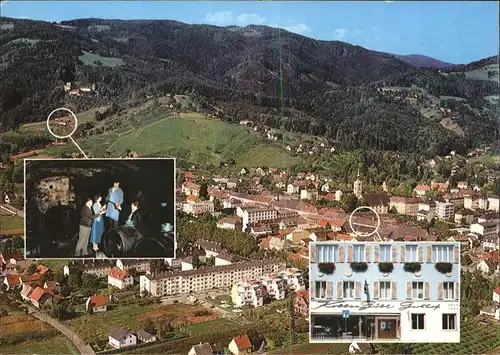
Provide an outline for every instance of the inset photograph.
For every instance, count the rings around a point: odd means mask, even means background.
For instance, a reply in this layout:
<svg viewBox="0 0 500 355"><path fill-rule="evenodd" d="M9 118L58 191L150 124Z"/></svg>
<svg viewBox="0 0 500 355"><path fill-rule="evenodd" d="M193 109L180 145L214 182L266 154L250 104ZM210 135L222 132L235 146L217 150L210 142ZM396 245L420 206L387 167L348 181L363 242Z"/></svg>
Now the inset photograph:
<svg viewBox="0 0 500 355"><path fill-rule="evenodd" d="M310 244L310 343L393 342L460 343L460 244L453 242L384 242L357 242L353 243L337 242L319 242Z"/></svg>
<svg viewBox="0 0 500 355"><path fill-rule="evenodd" d="M25 159L25 206L26 258L46 259L115 258L127 259L152 258L175 258L175 158L160 158L158 159L61 159L47 160Z"/></svg>

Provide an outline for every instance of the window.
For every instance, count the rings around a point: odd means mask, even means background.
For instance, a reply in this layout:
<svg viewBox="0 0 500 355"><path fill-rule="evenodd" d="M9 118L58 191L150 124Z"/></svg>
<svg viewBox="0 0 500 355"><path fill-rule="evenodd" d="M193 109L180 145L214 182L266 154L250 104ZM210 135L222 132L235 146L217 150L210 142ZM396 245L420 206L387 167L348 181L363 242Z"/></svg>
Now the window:
<svg viewBox="0 0 500 355"><path fill-rule="evenodd" d="M343 284L343 298L346 299L353 298L355 297L354 286L354 281L344 281Z"/></svg>
<svg viewBox="0 0 500 355"><path fill-rule="evenodd" d="M423 330L424 328L424 326L425 314L413 314L411 315L412 325L412 330Z"/></svg>
<svg viewBox="0 0 500 355"><path fill-rule="evenodd" d="M423 299L424 295L424 283L422 282L412 282L412 298L415 299Z"/></svg>
<svg viewBox="0 0 500 355"><path fill-rule="evenodd" d="M315 286L315 297L318 298L326 298L326 281L316 281Z"/></svg>
<svg viewBox="0 0 500 355"><path fill-rule="evenodd" d="M453 248L452 246L435 246L431 248L433 253L432 258L433 262L452 262Z"/></svg>
<svg viewBox="0 0 500 355"><path fill-rule="evenodd" d="M417 246L415 245L410 245L406 246L406 259L405 257L406 262L417 262Z"/></svg>
<svg viewBox="0 0 500 355"><path fill-rule="evenodd" d="M390 299L391 297L391 282L387 281L381 281L380 284L380 299Z"/></svg>
<svg viewBox="0 0 500 355"><path fill-rule="evenodd" d="M364 245L355 245L353 249L353 261L356 262L364 262Z"/></svg>
<svg viewBox="0 0 500 355"><path fill-rule="evenodd" d="M336 247L332 245L318 245L317 247L318 261L319 263L324 262L335 262L336 256Z"/></svg>
<svg viewBox="0 0 500 355"><path fill-rule="evenodd" d="M443 282L443 298L447 300L451 300L454 299L454 283L452 282Z"/></svg>
<svg viewBox="0 0 500 355"><path fill-rule="evenodd" d="M442 329L445 330L455 330L456 328L456 314L442 314Z"/></svg>
<svg viewBox="0 0 500 355"><path fill-rule="evenodd" d="M380 257L380 262L390 262L392 261L391 246L389 245L381 245L380 248L380 254L379 259Z"/></svg>

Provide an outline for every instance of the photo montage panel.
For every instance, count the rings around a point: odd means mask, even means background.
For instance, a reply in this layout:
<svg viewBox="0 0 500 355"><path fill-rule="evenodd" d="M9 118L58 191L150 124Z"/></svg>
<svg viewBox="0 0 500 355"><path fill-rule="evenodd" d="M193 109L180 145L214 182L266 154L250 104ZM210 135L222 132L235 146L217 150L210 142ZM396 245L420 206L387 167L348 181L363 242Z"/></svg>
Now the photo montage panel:
<svg viewBox="0 0 500 355"><path fill-rule="evenodd" d="M159 159L63 159L45 160L25 159L25 220L26 242L25 254L26 258L49 259L108 258L130 259L153 258L173 258L176 250L175 229L175 159L163 158Z"/></svg>

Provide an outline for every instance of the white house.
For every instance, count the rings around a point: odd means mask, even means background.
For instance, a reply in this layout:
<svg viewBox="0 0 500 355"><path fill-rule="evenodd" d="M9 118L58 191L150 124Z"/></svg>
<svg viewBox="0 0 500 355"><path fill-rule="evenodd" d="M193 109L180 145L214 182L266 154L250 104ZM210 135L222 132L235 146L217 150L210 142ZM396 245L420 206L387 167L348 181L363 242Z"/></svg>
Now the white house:
<svg viewBox="0 0 500 355"><path fill-rule="evenodd" d="M137 343L137 339L135 335L119 327L116 327L110 330L109 337L109 344L113 347L118 349L129 346L136 345Z"/></svg>
<svg viewBox="0 0 500 355"><path fill-rule="evenodd" d="M234 337L228 346L228 350L234 355L247 354L251 353L253 347L251 342L248 336L247 335L244 335L240 336Z"/></svg>
<svg viewBox="0 0 500 355"><path fill-rule="evenodd" d="M109 284L119 289L124 289L129 286L133 285L133 278L126 270L122 270L116 267L115 267L109 272L108 277L108 284Z"/></svg>
<svg viewBox="0 0 500 355"><path fill-rule="evenodd" d="M488 209L491 210L496 211L500 211L500 198L497 196L493 196L495 197L488 197Z"/></svg>
<svg viewBox="0 0 500 355"><path fill-rule="evenodd" d="M188 353L188 355L209 355L213 354L213 350L210 344L208 343L201 343L193 346L192 347Z"/></svg>
<svg viewBox="0 0 500 355"><path fill-rule="evenodd" d="M242 307L245 305L251 305L256 308L262 306L263 306L263 302L266 291L264 286L258 281L250 282L241 281L233 285L232 291L231 295L233 304L237 307Z"/></svg>
<svg viewBox="0 0 500 355"><path fill-rule="evenodd" d="M137 339L143 343L148 343L156 341L156 336L153 335L141 329L137 331Z"/></svg>
<svg viewBox="0 0 500 355"><path fill-rule="evenodd" d="M89 297L86 302L86 309L88 312L91 308L93 314L94 313L105 312L107 311L107 300L105 296L103 295L96 295Z"/></svg>
<svg viewBox="0 0 500 355"><path fill-rule="evenodd" d="M481 309L480 314L488 316L493 317L497 320L500 320L500 287L497 287L493 292L493 303Z"/></svg>

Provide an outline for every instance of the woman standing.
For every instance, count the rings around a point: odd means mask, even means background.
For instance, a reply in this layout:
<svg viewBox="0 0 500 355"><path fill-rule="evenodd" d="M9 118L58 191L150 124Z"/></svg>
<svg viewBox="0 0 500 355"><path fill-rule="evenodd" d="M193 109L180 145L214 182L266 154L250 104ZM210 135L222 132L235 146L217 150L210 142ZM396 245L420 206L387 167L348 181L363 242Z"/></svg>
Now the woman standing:
<svg viewBox="0 0 500 355"><path fill-rule="evenodd" d="M98 252L99 248L98 246L101 241L102 234L104 233L104 222L103 218L100 214L97 219L95 219L92 225L91 236L90 240L93 245L93 250ZM100 213L100 211L103 211L101 203L102 197L99 195L94 198L94 203L92 207L93 213L96 214Z"/></svg>

